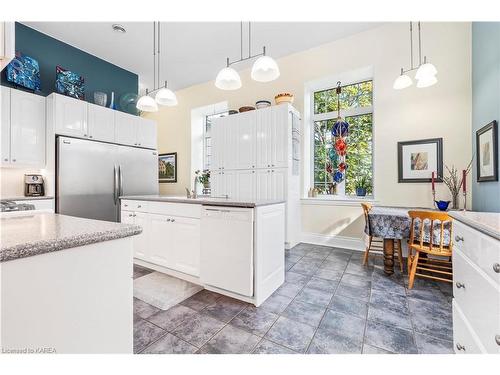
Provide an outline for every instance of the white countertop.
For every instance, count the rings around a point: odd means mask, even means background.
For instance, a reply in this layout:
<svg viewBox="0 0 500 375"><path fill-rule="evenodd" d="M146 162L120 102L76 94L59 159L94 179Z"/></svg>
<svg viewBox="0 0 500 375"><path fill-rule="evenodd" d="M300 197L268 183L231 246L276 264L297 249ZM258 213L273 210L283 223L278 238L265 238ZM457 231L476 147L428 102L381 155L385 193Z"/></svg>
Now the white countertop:
<svg viewBox="0 0 500 375"><path fill-rule="evenodd" d="M500 240L500 213L486 212L462 211L449 211L448 213L451 217L472 227L490 236Z"/></svg>
<svg viewBox="0 0 500 375"><path fill-rule="evenodd" d="M194 199L195 198L187 198L184 196L152 195L140 195L138 196L121 196L120 199L127 200L156 201L160 202L183 203L219 206L221 206L251 208L262 206L285 203L285 200L240 200L228 198L220 198L202 197Z"/></svg>

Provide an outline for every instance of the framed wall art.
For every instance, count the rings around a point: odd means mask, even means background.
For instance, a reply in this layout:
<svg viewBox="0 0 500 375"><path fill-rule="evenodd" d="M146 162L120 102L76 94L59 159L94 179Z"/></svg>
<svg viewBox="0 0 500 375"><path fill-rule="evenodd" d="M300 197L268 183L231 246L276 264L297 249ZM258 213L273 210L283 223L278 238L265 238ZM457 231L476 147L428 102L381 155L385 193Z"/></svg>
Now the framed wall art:
<svg viewBox="0 0 500 375"><path fill-rule="evenodd" d="M437 172L436 182L442 182L443 170L443 142L442 138L435 138L431 139L427 139L411 141L398 142L398 183L426 183L431 182L432 172Z"/></svg>
<svg viewBox="0 0 500 375"><path fill-rule="evenodd" d="M159 183L177 183L177 152L172 152L174 153L169 153L159 154Z"/></svg>
<svg viewBox="0 0 500 375"><path fill-rule="evenodd" d="M477 177L477 182L494 181L498 181L498 138L497 121L493 121L476 131L476 145Z"/></svg>

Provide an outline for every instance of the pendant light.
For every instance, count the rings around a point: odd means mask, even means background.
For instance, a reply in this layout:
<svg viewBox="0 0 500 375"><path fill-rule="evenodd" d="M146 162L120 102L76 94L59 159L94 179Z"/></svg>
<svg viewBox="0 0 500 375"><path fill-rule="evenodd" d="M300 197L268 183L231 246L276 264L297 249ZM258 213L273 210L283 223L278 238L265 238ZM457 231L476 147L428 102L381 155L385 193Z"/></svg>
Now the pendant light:
<svg viewBox="0 0 500 375"><path fill-rule="evenodd" d="M149 93L147 88L144 96L140 97L136 105L137 109L141 111L148 112L157 112L158 110L158 106L156 102L153 98L148 95Z"/></svg>
<svg viewBox="0 0 500 375"><path fill-rule="evenodd" d="M237 71L230 67L231 65L252 59L257 58L252 67L251 74L252 79L259 82L269 82L277 79L280 75L279 67L275 60L266 55L266 46L263 47L263 53L254 55L251 54L251 22L248 23L248 57L243 58L243 24L241 21L240 26L240 59L230 62L229 58L226 59L226 67L220 70L215 81L215 86L220 89L225 90L235 90L241 88L241 79Z"/></svg>
<svg viewBox="0 0 500 375"><path fill-rule="evenodd" d="M176 95L172 90L168 89L167 85L167 81L165 81L165 85L161 88L159 90L156 94L155 99L158 104L166 106L176 106L178 103ZM158 20L158 50L157 48L158 56L158 81L160 81L161 69L160 49L161 43L161 39L160 23Z"/></svg>
<svg viewBox="0 0 500 375"><path fill-rule="evenodd" d="M393 84L394 89L398 90L406 88L412 85L413 81L407 73L416 70L415 78L417 81L416 88L423 88L430 87L439 81L436 79L437 70L435 66L427 61L427 57L425 55L422 63L422 56L421 49L422 51L421 34L421 25L418 21L418 41L419 65L414 68L413 61L413 23L410 21L410 69L405 71L404 68L401 68L401 73L395 80Z"/></svg>

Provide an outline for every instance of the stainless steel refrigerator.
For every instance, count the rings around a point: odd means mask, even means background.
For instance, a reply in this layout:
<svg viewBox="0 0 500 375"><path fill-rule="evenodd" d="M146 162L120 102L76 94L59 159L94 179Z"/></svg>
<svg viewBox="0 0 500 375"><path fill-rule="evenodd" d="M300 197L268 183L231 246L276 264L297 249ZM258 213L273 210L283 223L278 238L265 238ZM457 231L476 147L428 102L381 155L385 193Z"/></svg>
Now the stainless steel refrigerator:
<svg viewBox="0 0 500 375"><path fill-rule="evenodd" d="M137 195L158 194L158 159L156 150L137 148L101 142L59 136L57 140L56 189L56 212L72 216L109 221L119 221L120 202L118 198L123 195Z"/></svg>

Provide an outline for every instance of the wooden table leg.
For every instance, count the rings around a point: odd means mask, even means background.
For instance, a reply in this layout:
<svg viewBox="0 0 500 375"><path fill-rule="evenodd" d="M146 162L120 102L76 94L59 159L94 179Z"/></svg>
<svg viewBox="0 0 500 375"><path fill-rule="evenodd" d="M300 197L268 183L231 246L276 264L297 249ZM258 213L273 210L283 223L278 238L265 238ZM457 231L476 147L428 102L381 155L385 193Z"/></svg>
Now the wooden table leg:
<svg viewBox="0 0 500 375"><path fill-rule="evenodd" d="M394 239L386 238L383 239L384 251L384 273L387 275L392 275L394 272Z"/></svg>

